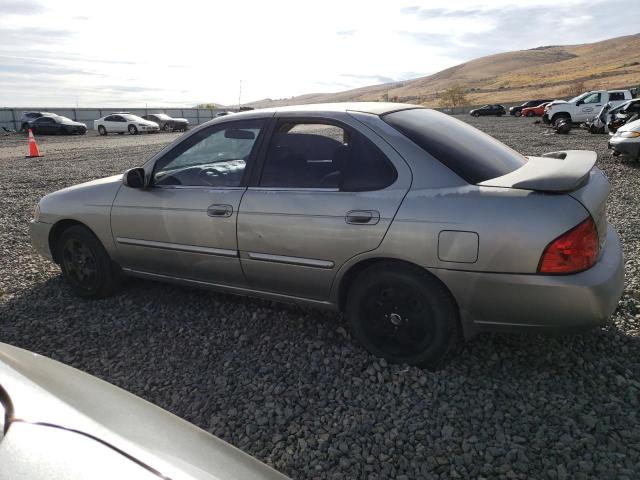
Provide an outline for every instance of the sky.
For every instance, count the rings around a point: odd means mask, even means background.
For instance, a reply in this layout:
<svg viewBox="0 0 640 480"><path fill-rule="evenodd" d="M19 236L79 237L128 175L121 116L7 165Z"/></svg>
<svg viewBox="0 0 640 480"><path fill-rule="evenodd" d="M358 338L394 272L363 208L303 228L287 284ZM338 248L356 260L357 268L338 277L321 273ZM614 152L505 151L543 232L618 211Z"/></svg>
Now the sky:
<svg viewBox="0 0 640 480"><path fill-rule="evenodd" d="M233 105L267 98L283 98L306 93L331 92L424 76L483 55L547 45L587 43L640 32L640 0L483 0L385 0L323 0L319 2L279 0L176 1L112 0L105 2L81 0L0 0L0 107L116 107L179 107L211 102Z"/></svg>

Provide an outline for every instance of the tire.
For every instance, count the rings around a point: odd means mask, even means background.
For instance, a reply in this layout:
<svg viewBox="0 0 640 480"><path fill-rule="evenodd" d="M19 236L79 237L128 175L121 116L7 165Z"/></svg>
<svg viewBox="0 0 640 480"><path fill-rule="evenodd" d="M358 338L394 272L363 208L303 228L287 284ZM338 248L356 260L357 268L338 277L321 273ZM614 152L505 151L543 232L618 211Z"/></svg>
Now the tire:
<svg viewBox="0 0 640 480"><path fill-rule="evenodd" d="M122 275L119 267L112 261L98 238L86 227L79 225L75 225L64 231L56 244L56 257L59 261L63 277L75 294L83 298L104 298L115 292L120 285Z"/></svg>
<svg viewBox="0 0 640 480"><path fill-rule="evenodd" d="M166 132L168 132L172 131L172 129L169 123L167 123L163 126L163 130Z"/></svg>
<svg viewBox="0 0 640 480"><path fill-rule="evenodd" d="M405 363L434 369L443 364L447 356L454 351L460 337L460 327L458 309L450 293L439 280L420 268L391 262L383 262L367 268L357 276L348 293L346 313L354 337L371 353L394 363Z"/></svg>
<svg viewBox="0 0 640 480"><path fill-rule="evenodd" d="M571 122L571 118L569 114L564 113L560 113L555 115L554 115L551 120L551 124L555 126L561 121L564 120Z"/></svg>
<svg viewBox="0 0 640 480"><path fill-rule="evenodd" d="M105 136L107 135L107 131L105 127L101 125L98 127L98 131L101 136Z"/></svg>
<svg viewBox="0 0 640 480"><path fill-rule="evenodd" d="M136 126L132 124L128 126L128 130L129 134L134 135L138 134L138 130Z"/></svg>
<svg viewBox="0 0 640 480"><path fill-rule="evenodd" d="M21 131L25 132L23 133L28 133L29 125L28 123L23 123L21 127Z"/></svg>
<svg viewBox="0 0 640 480"><path fill-rule="evenodd" d="M533 117L534 115L534 113L532 112L527 112L527 115L525 116L529 117Z"/></svg>
<svg viewBox="0 0 640 480"><path fill-rule="evenodd" d="M519 109L518 111L516 111L514 115L517 117L519 117L523 114L522 113Z"/></svg>

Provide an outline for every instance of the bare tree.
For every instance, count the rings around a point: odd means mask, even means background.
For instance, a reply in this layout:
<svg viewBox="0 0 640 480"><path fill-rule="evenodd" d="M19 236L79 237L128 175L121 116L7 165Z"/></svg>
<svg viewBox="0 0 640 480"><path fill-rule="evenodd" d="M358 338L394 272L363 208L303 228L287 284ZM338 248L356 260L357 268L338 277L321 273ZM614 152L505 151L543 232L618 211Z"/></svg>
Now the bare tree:
<svg viewBox="0 0 640 480"><path fill-rule="evenodd" d="M457 84L445 90L438 95L439 105L442 107L447 107L454 108L467 105L468 104L468 100L466 96L466 89L463 85Z"/></svg>

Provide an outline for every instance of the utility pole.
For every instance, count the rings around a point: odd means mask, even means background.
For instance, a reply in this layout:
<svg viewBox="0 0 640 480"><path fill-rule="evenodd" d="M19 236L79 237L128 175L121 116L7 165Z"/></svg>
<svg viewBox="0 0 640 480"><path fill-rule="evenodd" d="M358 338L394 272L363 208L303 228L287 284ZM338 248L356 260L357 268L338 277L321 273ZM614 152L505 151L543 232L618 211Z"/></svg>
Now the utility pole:
<svg viewBox="0 0 640 480"><path fill-rule="evenodd" d="M238 105L238 111L240 111L241 103L242 84L242 80L240 80L239 84L239 88Z"/></svg>

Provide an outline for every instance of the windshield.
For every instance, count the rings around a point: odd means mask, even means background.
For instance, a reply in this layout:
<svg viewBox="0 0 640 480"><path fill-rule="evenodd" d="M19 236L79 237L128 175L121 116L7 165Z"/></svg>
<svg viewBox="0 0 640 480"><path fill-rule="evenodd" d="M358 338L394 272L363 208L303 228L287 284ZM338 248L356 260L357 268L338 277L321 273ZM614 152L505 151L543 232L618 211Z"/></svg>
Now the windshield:
<svg viewBox="0 0 640 480"><path fill-rule="evenodd" d="M168 120L172 118L165 114L152 114L159 119L164 120Z"/></svg>
<svg viewBox="0 0 640 480"><path fill-rule="evenodd" d="M466 123L445 114L429 109L409 109L382 115L383 120L401 132L419 146L453 171L470 184L475 184L507 174L521 167L527 162L527 158L490 136Z"/></svg>
<svg viewBox="0 0 640 480"><path fill-rule="evenodd" d="M579 95L567 101L570 103L576 102L581 99L585 97L590 93L588 92Z"/></svg>

